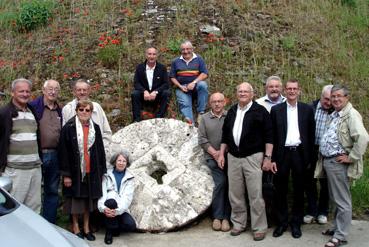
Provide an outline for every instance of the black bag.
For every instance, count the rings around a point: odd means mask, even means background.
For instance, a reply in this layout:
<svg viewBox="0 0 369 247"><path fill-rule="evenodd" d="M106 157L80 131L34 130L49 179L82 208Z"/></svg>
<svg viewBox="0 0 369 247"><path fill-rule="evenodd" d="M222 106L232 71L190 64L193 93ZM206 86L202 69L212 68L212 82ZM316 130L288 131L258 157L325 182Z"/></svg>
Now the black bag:
<svg viewBox="0 0 369 247"><path fill-rule="evenodd" d="M275 194L276 189L273 182L274 175L272 172L266 171L268 172L263 172L262 185L262 189L263 197L266 202L272 202Z"/></svg>

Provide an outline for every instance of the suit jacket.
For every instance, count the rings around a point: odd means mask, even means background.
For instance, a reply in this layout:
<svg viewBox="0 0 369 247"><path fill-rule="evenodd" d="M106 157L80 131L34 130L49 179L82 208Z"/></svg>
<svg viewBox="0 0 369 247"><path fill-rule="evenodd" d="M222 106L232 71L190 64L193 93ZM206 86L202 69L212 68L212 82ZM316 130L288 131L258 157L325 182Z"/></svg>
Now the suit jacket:
<svg viewBox="0 0 369 247"><path fill-rule="evenodd" d="M143 63L138 65L136 68L134 79L134 89L143 92L146 90L150 92L155 91L156 91L160 92L164 90L169 89L169 85L168 74L166 68L163 64L156 62L156 65L154 70L153 79L152 89L150 90L149 91L148 79L147 81L146 70L146 61Z"/></svg>
<svg viewBox="0 0 369 247"><path fill-rule="evenodd" d="M302 158L305 167L309 166L312 162L313 156L313 152L315 136L315 122L313 110L310 106L304 103L299 102L297 103L298 113L298 123L300 135L301 143L300 145L302 152L303 157ZM287 133L287 103L285 102L278 105L272 107L271 111L271 115L273 128L273 149L272 160L276 161L278 168L281 164L283 158L285 149L284 150Z"/></svg>

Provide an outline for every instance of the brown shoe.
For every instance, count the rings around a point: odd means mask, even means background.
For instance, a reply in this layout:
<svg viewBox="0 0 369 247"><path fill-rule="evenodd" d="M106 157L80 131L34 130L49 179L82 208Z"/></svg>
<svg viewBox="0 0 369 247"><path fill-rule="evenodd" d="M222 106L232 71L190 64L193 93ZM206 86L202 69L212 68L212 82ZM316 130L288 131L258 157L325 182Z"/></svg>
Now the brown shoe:
<svg viewBox="0 0 369 247"><path fill-rule="evenodd" d="M254 233L253 236L254 241L260 241L264 239L266 234L267 233L261 232L256 232L258 233Z"/></svg>
<svg viewBox="0 0 369 247"><path fill-rule="evenodd" d="M222 226L221 221L218 219L214 219L212 225L213 230L216 231L220 231Z"/></svg>
<svg viewBox="0 0 369 247"><path fill-rule="evenodd" d="M240 229L233 228L230 233L231 236L237 236L241 234L242 230Z"/></svg>
<svg viewBox="0 0 369 247"><path fill-rule="evenodd" d="M221 231L224 232L228 232L230 229L230 225L228 220L227 219L223 219L222 222L221 227Z"/></svg>

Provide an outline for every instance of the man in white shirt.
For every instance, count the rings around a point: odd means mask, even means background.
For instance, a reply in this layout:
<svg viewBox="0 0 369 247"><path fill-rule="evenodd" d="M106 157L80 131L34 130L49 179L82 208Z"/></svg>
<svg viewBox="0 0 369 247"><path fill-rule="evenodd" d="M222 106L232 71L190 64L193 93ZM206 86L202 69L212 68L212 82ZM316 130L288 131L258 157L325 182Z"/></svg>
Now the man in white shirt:
<svg viewBox="0 0 369 247"><path fill-rule="evenodd" d="M265 207L265 203L262 194L262 168L268 171L271 167L271 156L273 147L272 143L273 139L270 116L266 109L253 101L254 93L252 86L249 83L245 82L237 86L237 93L238 103L234 105L230 108L224 121L220 151L218 159L218 166L223 170L225 163L225 151L228 150L227 156L228 162L229 198L231 206L231 220L234 225L230 235L235 236L246 230L247 216L246 193L248 196L250 206L251 226L254 241L259 241L264 239L268 228L267 223Z"/></svg>
<svg viewBox="0 0 369 247"><path fill-rule="evenodd" d="M131 95L133 118L133 122L137 122L141 121L141 114L142 106L149 104L153 105L159 108L154 117L160 118L164 118L166 113L167 107L170 99L171 93L169 86L168 74L165 66L157 61L157 57L158 53L156 48L151 47L146 50L146 59L144 63L139 64L136 68L134 79L134 89Z"/></svg>
<svg viewBox="0 0 369 247"><path fill-rule="evenodd" d="M265 87L266 95L256 100L257 103L263 106L270 112L272 106L282 103L286 101L286 98L281 94L282 90L282 82L280 77L276 76L271 76L266 79Z"/></svg>
<svg viewBox="0 0 369 247"><path fill-rule="evenodd" d="M291 228L291 233L294 238L300 238L302 234L301 231L301 226L303 218L304 206L304 179L307 168L312 165L315 133L315 123L313 109L309 105L299 102L300 88L297 80L288 80L285 86L285 93L287 101L272 107L271 112L271 116L273 128L273 149L272 160L276 165L276 173L274 180L277 192L276 194L277 228L273 231L273 236L277 237L281 236L290 224ZM287 198L289 178L290 173L292 174L293 202L290 223L288 220L288 207Z"/></svg>

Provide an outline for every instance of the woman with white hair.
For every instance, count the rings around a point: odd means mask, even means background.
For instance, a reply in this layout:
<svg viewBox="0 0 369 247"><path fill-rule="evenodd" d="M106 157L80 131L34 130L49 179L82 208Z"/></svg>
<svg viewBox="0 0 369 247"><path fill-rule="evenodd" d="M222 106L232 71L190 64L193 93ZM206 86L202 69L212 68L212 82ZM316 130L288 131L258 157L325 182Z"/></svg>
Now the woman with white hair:
<svg viewBox="0 0 369 247"><path fill-rule="evenodd" d="M108 171L103 177L102 186L103 194L98 203L98 208L100 212L104 214L106 228L106 232L104 240L105 244L112 244L113 240L113 235L119 235L120 231L127 232L136 230L136 225L135 221L128 211L132 201L134 190L134 183L133 176L127 169L130 165L128 152L123 151L114 154L111 159L110 162L114 169Z"/></svg>

